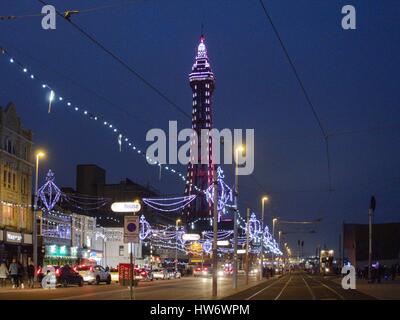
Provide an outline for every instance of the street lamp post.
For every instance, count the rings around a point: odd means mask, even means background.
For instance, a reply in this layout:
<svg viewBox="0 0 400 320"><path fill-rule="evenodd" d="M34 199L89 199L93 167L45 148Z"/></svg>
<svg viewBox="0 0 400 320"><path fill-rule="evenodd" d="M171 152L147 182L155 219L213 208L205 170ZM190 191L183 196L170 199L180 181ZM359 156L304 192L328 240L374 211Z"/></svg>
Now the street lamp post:
<svg viewBox="0 0 400 320"><path fill-rule="evenodd" d="M268 201L268 197L266 196L265 195L262 199L262 208L261 226L261 231L262 231L261 236L261 240L260 259L260 280L262 280L263 276L263 265L264 247L264 219L265 205L265 201Z"/></svg>
<svg viewBox="0 0 400 320"><path fill-rule="evenodd" d="M36 153L36 160L35 181L35 193L34 198L33 219L33 263L35 267L36 270L38 266L38 241L37 236L38 238L37 231L37 215L38 193L38 187L39 163L39 159L45 155L43 152L40 151ZM36 271L34 276L36 281Z"/></svg>
<svg viewBox="0 0 400 320"><path fill-rule="evenodd" d="M372 234L372 226L373 214L375 210L376 206L376 200L374 196L372 196L370 202L369 211L368 209L369 225L369 241L368 260L368 280L371 281L372 281Z"/></svg>
<svg viewBox="0 0 400 320"><path fill-rule="evenodd" d="M181 219L177 219L176 222L176 242L175 259L175 273L177 273L178 269L178 226L181 221Z"/></svg>
<svg viewBox="0 0 400 320"><path fill-rule="evenodd" d="M249 263L249 239L250 225L249 221L250 217L250 208L247 208L246 227L246 285L248 285L249 281L249 270L250 272Z"/></svg>
<svg viewBox="0 0 400 320"><path fill-rule="evenodd" d="M232 283L233 289L237 289L237 262L238 258L237 254L238 238L238 228L237 224L238 216L238 162L239 152L243 152L244 151L244 147L242 146L238 146L235 150L235 184L234 213L234 245L233 252L234 250L233 257L233 270Z"/></svg>
<svg viewBox="0 0 400 320"><path fill-rule="evenodd" d="M278 247L280 251L281 243L281 237L282 231L278 231L278 240L279 238L278 243ZM281 260L280 256L278 259L278 268L280 271Z"/></svg>
<svg viewBox="0 0 400 320"><path fill-rule="evenodd" d="M272 236L274 240L275 238L275 225L278 220L279 219L275 218L271 221L273 222L272 225L273 223L272 228ZM274 252L272 252L272 260L273 270L275 270L275 266L274 259L275 259Z"/></svg>
<svg viewBox="0 0 400 320"><path fill-rule="evenodd" d="M214 185L213 208L213 215L214 213L213 220L213 268L212 289L212 297L216 298L217 296L217 287L218 265L217 247L218 237L218 180L216 168L216 165L214 165L213 173L214 179L213 183Z"/></svg>

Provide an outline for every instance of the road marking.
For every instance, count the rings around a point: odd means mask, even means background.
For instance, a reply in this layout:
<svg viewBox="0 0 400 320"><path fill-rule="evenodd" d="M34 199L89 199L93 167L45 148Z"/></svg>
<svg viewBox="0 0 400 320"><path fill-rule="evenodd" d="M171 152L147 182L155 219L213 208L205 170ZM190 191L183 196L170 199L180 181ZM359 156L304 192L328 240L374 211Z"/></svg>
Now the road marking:
<svg viewBox="0 0 400 320"><path fill-rule="evenodd" d="M306 281L303 276L301 276L304 282L310 293L312 297L312 300L316 300L316 297L312 291L311 287L309 285Z"/></svg>
<svg viewBox="0 0 400 320"><path fill-rule="evenodd" d="M249 297L244 300L249 300L251 299L262 292L269 288L283 278L280 278L274 281L274 282L260 290Z"/></svg>
<svg viewBox="0 0 400 320"><path fill-rule="evenodd" d="M282 289L278 295L274 300L278 300L288 285L292 278L292 277L291 275L288 281L287 281L285 285Z"/></svg>
<svg viewBox="0 0 400 320"><path fill-rule="evenodd" d="M335 290L330 287L327 285L323 283L319 280L315 279L313 279L308 275L309 278L320 283L323 286L338 296L341 300L345 300L345 298Z"/></svg>
<svg viewBox="0 0 400 320"><path fill-rule="evenodd" d="M114 290L110 290L106 291L96 292L84 294L72 296L70 296L59 298L51 299L54 300L77 300L77 299L86 297L102 295L113 293L120 293L125 292L127 291L126 287L125 289Z"/></svg>

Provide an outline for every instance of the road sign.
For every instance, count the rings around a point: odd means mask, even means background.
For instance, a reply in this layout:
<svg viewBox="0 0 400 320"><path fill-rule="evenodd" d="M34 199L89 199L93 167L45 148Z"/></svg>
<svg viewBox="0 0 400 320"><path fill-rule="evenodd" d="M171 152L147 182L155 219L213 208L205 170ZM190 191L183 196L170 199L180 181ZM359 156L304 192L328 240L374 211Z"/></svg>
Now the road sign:
<svg viewBox="0 0 400 320"><path fill-rule="evenodd" d="M139 217L137 216L125 216L124 219L124 243L139 243L139 232L140 228L139 223Z"/></svg>
<svg viewBox="0 0 400 320"><path fill-rule="evenodd" d="M138 202L116 202L111 205L111 209L113 212L126 213L135 213L141 210L141 204Z"/></svg>

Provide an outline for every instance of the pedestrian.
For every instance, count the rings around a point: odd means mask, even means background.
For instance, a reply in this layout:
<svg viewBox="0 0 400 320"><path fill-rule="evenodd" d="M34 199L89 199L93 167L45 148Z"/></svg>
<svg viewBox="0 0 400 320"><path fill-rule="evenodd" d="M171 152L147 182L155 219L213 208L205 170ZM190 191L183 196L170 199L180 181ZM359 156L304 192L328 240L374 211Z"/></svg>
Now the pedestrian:
<svg viewBox="0 0 400 320"><path fill-rule="evenodd" d="M0 266L0 286L3 287L6 285L6 281L9 275L9 273L6 265L5 262L2 262Z"/></svg>
<svg viewBox="0 0 400 320"><path fill-rule="evenodd" d="M27 267L28 281L28 285L30 288L34 288L34 284L35 268L32 261L31 260Z"/></svg>
<svg viewBox="0 0 400 320"><path fill-rule="evenodd" d="M18 267L18 265L16 262L16 259L13 259L12 262L9 267L9 273L11 277L13 286L11 287L15 288L19 287Z"/></svg>
<svg viewBox="0 0 400 320"><path fill-rule="evenodd" d="M23 289L24 289L24 283L25 269L21 262L16 263L18 264L18 281L20 285L20 288Z"/></svg>

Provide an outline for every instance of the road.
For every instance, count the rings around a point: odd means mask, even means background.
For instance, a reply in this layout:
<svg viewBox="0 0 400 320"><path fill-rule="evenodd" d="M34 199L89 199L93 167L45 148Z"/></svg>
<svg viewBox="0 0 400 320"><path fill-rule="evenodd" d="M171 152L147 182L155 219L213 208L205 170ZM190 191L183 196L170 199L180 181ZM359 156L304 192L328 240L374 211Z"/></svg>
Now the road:
<svg viewBox="0 0 400 320"><path fill-rule="evenodd" d="M344 290L340 284L332 281L327 277L319 276L315 275L311 276L303 272L295 272L267 282L260 284L236 294L224 298L224 300L374 300L375 298L354 290Z"/></svg>
<svg viewBox="0 0 400 320"><path fill-rule="evenodd" d="M239 290L233 291L231 278L219 277L218 286L218 299L229 300L371 300L375 298L354 290L344 290L339 283L332 281L327 277L315 275L311 276L303 272L298 272L266 280L259 282L254 276L250 278L249 286L244 285L245 280L244 276L239 277L238 284ZM102 284L98 285L86 285L79 287L58 288L53 290L35 289L0 289L0 300L130 300L130 292L128 288L115 284L108 285ZM134 300L202 300L211 299L211 278L205 278L183 277L182 279L166 280L160 280L149 282L141 282L139 286L135 288Z"/></svg>
<svg viewBox="0 0 400 320"><path fill-rule="evenodd" d="M115 284L108 285L104 284L98 285L86 285L79 287L58 288L53 290L38 289L14 289L0 290L0 300L126 300L130 299L130 292L128 288ZM150 282L142 282L135 289L135 299L140 300L202 300L211 299L212 279L208 278L182 277L184 278L169 280L157 280ZM232 282L231 278L225 277L218 278L218 299L235 292L232 289ZM239 288L244 288L245 277L241 276L238 281ZM249 283L250 286L259 282L255 276L251 276Z"/></svg>

